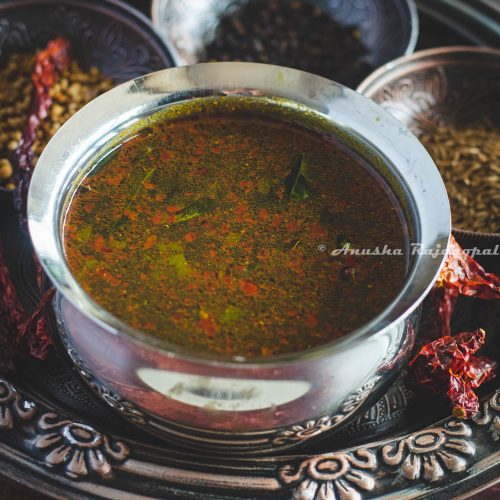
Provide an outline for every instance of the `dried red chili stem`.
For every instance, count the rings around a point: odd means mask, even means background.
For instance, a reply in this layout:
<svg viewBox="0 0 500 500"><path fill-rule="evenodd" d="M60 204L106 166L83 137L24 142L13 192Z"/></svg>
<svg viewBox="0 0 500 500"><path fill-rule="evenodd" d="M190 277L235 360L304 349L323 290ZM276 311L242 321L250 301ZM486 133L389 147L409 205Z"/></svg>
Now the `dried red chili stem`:
<svg viewBox="0 0 500 500"><path fill-rule="evenodd" d="M49 288L43 295L34 311L23 327L19 332L18 339L28 353L32 356L41 359L45 359L48 353L49 347L53 344L53 340L48 328L44 314L45 309L55 295L55 288Z"/></svg>
<svg viewBox="0 0 500 500"><path fill-rule="evenodd" d="M451 235L448 251L448 255L444 265L436 282L436 286L445 288L457 291L459 294L471 297L486 299L500 299L500 277L492 273L487 273L482 266L469 255L465 253L453 237Z"/></svg>
<svg viewBox="0 0 500 500"><path fill-rule="evenodd" d="M461 378L452 373L451 372L449 379L449 388L446 394L450 400L453 406L452 409L452 413L456 418L463 419L468 418L476 414L479 410L479 401L477 396L472 389L471 385L466 382Z"/></svg>
<svg viewBox="0 0 500 500"><path fill-rule="evenodd" d="M32 77L33 89L28 120L22 136L12 158L18 179L18 186L15 192L14 201L23 226L26 227L26 205L29 183L33 169L34 146L37 136L37 130L41 122L47 115L52 103L51 94L51 89L56 82L59 74L69 65L70 57L70 42L63 38L56 38L48 43L46 48L36 55Z"/></svg>

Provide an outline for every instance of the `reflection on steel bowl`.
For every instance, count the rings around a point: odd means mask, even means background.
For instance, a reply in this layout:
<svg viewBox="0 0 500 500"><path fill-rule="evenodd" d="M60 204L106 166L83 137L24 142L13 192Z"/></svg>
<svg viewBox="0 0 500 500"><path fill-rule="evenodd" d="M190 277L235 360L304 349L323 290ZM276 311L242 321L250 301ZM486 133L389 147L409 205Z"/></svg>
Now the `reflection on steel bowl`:
<svg viewBox="0 0 500 500"><path fill-rule="evenodd" d="M123 84L93 101L66 123L51 141L41 156L31 184L28 209L30 230L37 254L59 292L56 309L63 337L77 364L104 399L150 431L201 450L220 450L231 453L272 451L298 445L338 428L369 404L392 379L407 359L418 323L419 306L436 277L444 258L442 253L434 257L427 252L412 252L406 279L398 295L377 317L341 338L308 350L248 359L186 350L125 324L89 298L71 273L65 257L62 238L64 217L68 198L104 151L121 142L131 127L160 110L189 99L206 99L212 96L228 100L243 96L248 99L276 102L315 116L327 123L331 134L346 147L368 161L389 186L402 209L413 243L424 249L446 248L450 232L449 206L444 186L433 162L414 136L397 121L369 100L338 84L304 72L275 66L244 63L212 63L165 70Z"/></svg>

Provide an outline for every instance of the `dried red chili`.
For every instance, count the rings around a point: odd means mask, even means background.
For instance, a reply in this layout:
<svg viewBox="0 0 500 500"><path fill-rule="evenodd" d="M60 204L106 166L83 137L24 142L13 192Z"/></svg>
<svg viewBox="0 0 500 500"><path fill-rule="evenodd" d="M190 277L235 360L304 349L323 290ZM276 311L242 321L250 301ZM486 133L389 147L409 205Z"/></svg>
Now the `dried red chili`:
<svg viewBox="0 0 500 500"><path fill-rule="evenodd" d="M18 351L17 338L17 334L23 327L27 319L27 315L19 300L15 287L11 279L10 273L8 268L4 261L3 254L3 247L0 239L0 291L1 295L0 306L0 370L5 371L12 371L14 368L14 360Z"/></svg>
<svg viewBox="0 0 500 500"><path fill-rule="evenodd" d="M448 251L448 256L436 282L436 286L454 290L460 294L471 297L486 299L500 299L500 277L492 273L487 273L479 263L474 260L471 256L465 253L453 237L451 235Z"/></svg>
<svg viewBox="0 0 500 500"><path fill-rule="evenodd" d="M8 268L4 261L2 245L0 240L0 291L1 295L0 306L0 371L9 372L14 371L14 362L17 355L25 353L40 359L46 359L49 347L54 343L47 327L44 311L55 292L54 288L47 289L40 302L30 317L26 311L20 301ZM38 284L41 288L41 280Z"/></svg>
<svg viewBox="0 0 500 500"><path fill-rule="evenodd" d="M32 75L33 88L28 119L22 136L12 158L18 180L18 186L14 195L14 203L20 218L21 226L26 230L26 205L29 183L33 169L34 145L37 138L37 131L41 122L47 115L52 102L51 90L59 75L69 64L70 43L61 37L49 42L46 48L37 54ZM15 286L12 282L8 268L3 258L2 246L0 241L0 288L1 292L0 305L0 370L11 372L14 368L14 361L17 354L24 352L41 359L45 358L52 341L43 312L54 292L53 288L48 290L31 316L26 312L18 298ZM43 272L35 256L38 282L41 291Z"/></svg>
<svg viewBox="0 0 500 500"><path fill-rule="evenodd" d="M422 331L424 341L426 342L451 335L450 325L452 316L459 294L457 290L434 286L426 299L424 306L425 316Z"/></svg>
<svg viewBox="0 0 500 500"><path fill-rule="evenodd" d="M435 285L426 300L427 322L423 338L431 340L450 335L450 321L459 295L485 299L500 299L500 277L492 273L486 273L480 264L463 251L455 239L451 235L447 258Z"/></svg>
<svg viewBox="0 0 500 500"><path fill-rule="evenodd" d="M475 357L474 354L484 345L486 333L481 328L472 332L465 332L452 336L445 336L423 346L418 354L410 363L410 372L416 383L425 390L433 394L447 395L454 405L453 410L454 415L461 418L469 418L478 411L478 400L473 390L485 382L495 378L496 362L485 357Z"/></svg>
<svg viewBox="0 0 500 500"><path fill-rule="evenodd" d="M43 295L39 303L32 314L19 331L19 341L22 347L23 352L26 352L33 357L44 360L47 357L48 351L53 342L52 336L48 328L44 313L45 309L55 294L55 288L49 288Z"/></svg>
<svg viewBox="0 0 500 500"><path fill-rule="evenodd" d="M18 178L18 186L15 192L14 200L16 208L21 218L22 225L26 226L26 217L25 210L29 183L33 169L33 160L34 154L33 147L37 137L37 130L41 122L47 115L52 102L51 89L56 82L59 74L70 64L70 42L63 38L56 38L48 43L45 49L36 54L33 74L32 72L33 89L28 120L22 136L12 158Z"/></svg>

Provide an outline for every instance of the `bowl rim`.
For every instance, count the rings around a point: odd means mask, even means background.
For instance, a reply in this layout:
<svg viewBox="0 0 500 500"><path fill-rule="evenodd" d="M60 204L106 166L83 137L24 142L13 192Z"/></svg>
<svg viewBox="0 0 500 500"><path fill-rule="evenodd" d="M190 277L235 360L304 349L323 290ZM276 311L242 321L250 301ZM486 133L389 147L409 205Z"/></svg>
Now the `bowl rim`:
<svg viewBox="0 0 500 500"><path fill-rule="evenodd" d="M389 75L408 63L416 62L423 60L431 59L436 56L464 54L468 54L473 55L482 54L495 57L500 61L500 48L488 47L479 47L463 45L457 45L455 46L443 46L422 50L406 55L404 55L388 62L378 68L371 73L359 84L355 90L359 93L371 99L372 93L376 90L378 90L382 87L375 85L381 77Z"/></svg>
<svg viewBox="0 0 500 500"><path fill-rule="evenodd" d="M200 364L241 369L262 366L291 364L313 358L323 358L374 335L382 335L395 325L402 321L419 306L434 283L445 260L451 233L451 218L448 198L441 178L434 163L419 141L392 116L369 99L346 87L321 77L293 69L256 63L218 62L171 68L148 74L118 86L90 102L65 123L53 137L41 155L33 175L28 198L28 224L34 248L44 269L56 287L80 312L112 334L122 335L148 349ZM442 249L438 257L432 257L428 254L418 255L414 268L409 269L405 281L396 297L379 315L347 335L311 349L272 356L247 358L210 354L180 347L131 327L105 310L85 293L73 276L65 259L60 235L61 215L60 198L67 199L67 192L58 193L58 189L65 189L68 173L63 171L62 180L55 177L58 170L67 168L86 171L90 156L82 164L82 150L87 153L84 140L74 143L76 136L100 142L99 150L117 134L98 126L99 114L116 124L116 120L103 103L107 103L123 119L133 117L137 120L137 99L146 99L150 114L157 110L152 107L155 93L180 96L178 85L187 85L186 94L192 97L192 90L186 82L188 75L191 83L201 83L204 97L208 88L219 92L223 90L259 89L259 81L267 81L269 75L275 77L275 87L284 93L271 95L283 97L291 88L302 98L299 82L307 88L314 82L322 90L314 93L315 99L322 92L328 92L326 99L339 99L330 111L338 113L339 107L345 107L358 123L366 123L366 116L360 110L364 108L369 111L376 125L370 123L366 126L375 133L398 158L405 147L411 149L412 159L405 157L404 166L422 191L417 195L427 200L419 208L427 218L420 240L425 248ZM392 136L386 140L385 135L399 135L398 148L395 148ZM207 86L206 82L209 77L222 79ZM420 179L413 169L416 165L424 173ZM296 85L287 86L282 82L287 78ZM124 128L130 128L130 120Z"/></svg>
<svg viewBox="0 0 500 500"><path fill-rule="evenodd" d="M452 56L451 60L462 55L473 55L471 56L483 55L491 58L492 63L496 61L500 68L500 48L488 47L479 47L458 45L456 46L447 46L437 47L419 51L393 60L378 68L364 79L355 90L371 99L375 93L385 87L390 80L389 78L393 73L397 75L398 70L408 66L405 75L412 74L415 68L411 68L412 64L425 61L431 64L436 57L435 64L445 62L437 59L442 56ZM482 240L491 239L500 241L500 232L492 232L476 231L469 229L453 226L452 231L459 237L466 238L470 238L474 237ZM465 60L464 65L468 65Z"/></svg>
<svg viewBox="0 0 500 500"><path fill-rule="evenodd" d="M408 55L413 53L417 44L420 30L420 23L416 0L399 0L402 5L407 7L409 30L409 34L407 43L402 55ZM168 47L177 66L185 65L189 63L182 57L177 48L166 32L161 29L161 19L159 13L162 0L152 0L151 4L150 15L153 25Z"/></svg>

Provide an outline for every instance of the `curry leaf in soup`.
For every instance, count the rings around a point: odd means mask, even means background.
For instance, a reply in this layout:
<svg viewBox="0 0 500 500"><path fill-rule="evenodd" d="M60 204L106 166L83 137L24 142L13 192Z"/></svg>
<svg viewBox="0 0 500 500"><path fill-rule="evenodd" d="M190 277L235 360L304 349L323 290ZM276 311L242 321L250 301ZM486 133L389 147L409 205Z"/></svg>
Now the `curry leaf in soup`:
<svg viewBox="0 0 500 500"><path fill-rule="evenodd" d="M187 221L194 218L211 211L215 208L216 204L215 200L207 197L204 197L200 199L192 202L187 205L175 214L175 223Z"/></svg>
<svg viewBox="0 0 500 500"><path fill-rule="evenodd" d="M289 174L285 179L286 194L290 196L290 198L296 201L301 201L305 199L309 196L308 185L305 175L306 163L305 165L304 154L300 157Z"/></svg>

